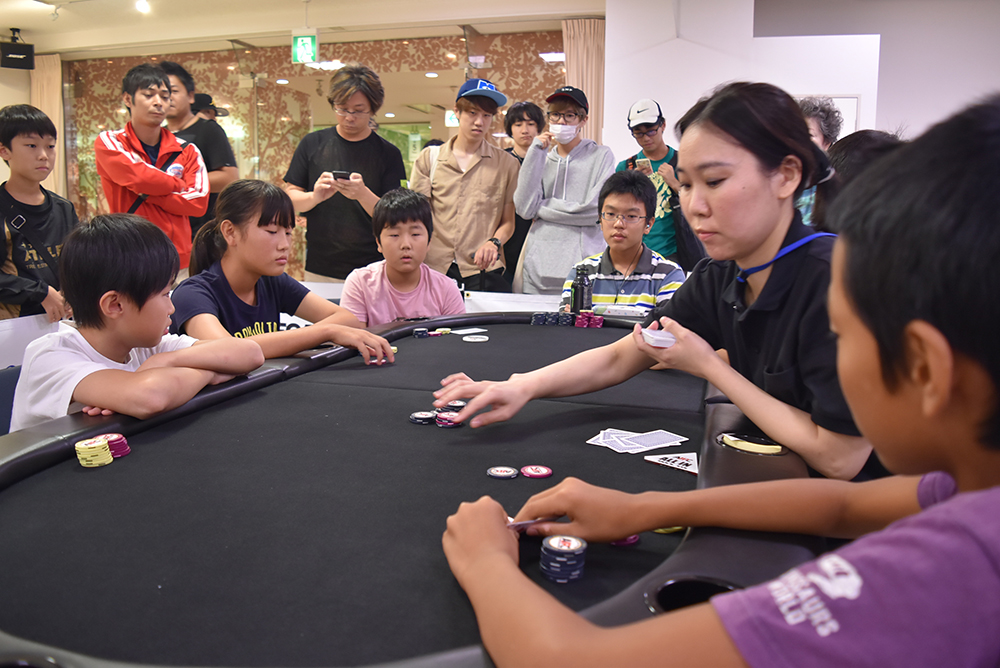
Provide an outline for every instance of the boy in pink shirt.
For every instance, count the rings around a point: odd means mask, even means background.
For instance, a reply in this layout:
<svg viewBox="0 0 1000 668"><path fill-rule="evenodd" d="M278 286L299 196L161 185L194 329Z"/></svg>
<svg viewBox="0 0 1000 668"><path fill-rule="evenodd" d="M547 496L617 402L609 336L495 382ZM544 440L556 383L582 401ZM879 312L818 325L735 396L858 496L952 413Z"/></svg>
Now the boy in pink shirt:
<svg viewBox="0 0 1000 668"><path fill-rule="evenodd" d="M372 224L378 248L385 259L354 270L347 276L340 303L368 327L398 320L465 313L464 301L461 293L453 280L423 264L429 245L433 227L430 204L424 196L411 190L400 188L384 195L373 209Z"/></svg>

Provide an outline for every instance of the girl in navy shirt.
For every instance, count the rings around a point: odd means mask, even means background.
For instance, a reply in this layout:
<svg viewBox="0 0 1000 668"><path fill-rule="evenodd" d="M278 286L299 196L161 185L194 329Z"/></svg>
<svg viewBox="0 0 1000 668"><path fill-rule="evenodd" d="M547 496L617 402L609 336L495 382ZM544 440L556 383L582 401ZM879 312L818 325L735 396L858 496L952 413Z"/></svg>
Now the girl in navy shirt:
<svg viewBox="0 0 1000 668"><path fill-rule="evenodd" d="M254 180L238 180L225 188L218 197L215 219L201 228L195 238L191 262L191 277L180 284L172 295L176 310L172 317L171 331L203 339L212 339L230 336L253 339L261 346L266 358L288 356L329 342L358 349L365 361L394 360L390 345L386 340L363 329L363 325L348 311L322 298L285 273L295 219L292 203L284 191L270 183ZM282 312L313 322L312 326L279 331L279 316Z"/></svg>

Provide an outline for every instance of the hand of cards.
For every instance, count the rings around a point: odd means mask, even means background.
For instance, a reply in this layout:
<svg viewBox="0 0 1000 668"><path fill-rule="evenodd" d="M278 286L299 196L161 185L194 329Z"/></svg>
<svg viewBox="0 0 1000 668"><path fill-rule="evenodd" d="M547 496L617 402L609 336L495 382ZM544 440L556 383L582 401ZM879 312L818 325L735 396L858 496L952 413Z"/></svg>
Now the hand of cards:
<svg viewBox="0 0 1000 668"><path fill-rule="evenodd" d="M659 430L643 433L637 433L613 428L603 430L596 436L587 441L588 444L598 445L609 448L620 453L636 454L655 449L677 445L688 440L687 438L664 430Z"/></svg>

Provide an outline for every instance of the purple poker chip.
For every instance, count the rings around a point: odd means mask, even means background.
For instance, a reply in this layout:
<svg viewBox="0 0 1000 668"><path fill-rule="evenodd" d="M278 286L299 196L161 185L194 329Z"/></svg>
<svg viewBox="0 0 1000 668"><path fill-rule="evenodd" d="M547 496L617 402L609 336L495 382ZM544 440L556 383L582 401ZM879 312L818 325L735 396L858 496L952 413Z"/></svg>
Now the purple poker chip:
<svg viewBox="0 0 1000 668"><path fill-rule="evenodd" d="M639 535L635 534L627 537L616 541L611 542L610 545L615 546L630 546L638 543L640 539Z"/></svg>

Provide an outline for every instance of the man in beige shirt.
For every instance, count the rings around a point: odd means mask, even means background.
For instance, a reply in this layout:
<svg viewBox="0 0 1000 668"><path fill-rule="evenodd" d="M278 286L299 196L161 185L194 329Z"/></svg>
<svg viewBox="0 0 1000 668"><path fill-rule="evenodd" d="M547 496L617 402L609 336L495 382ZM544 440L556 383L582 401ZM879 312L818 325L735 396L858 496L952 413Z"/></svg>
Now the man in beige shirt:
<svg viewBox="0 0 1000 668"><path fill-rule="evenodd" d="M425 149L414 164L410 187L430 198L434 225L434 232L425 261L428 266L455 279L467 289L510 293L510 286L503 278L504 264L501 248L513 233L515 213L513 199L520 164L511 155L486 141L493 116L508 100L491 82L472 78L459 89L455 110L459 123L459 134L441 146Z"/></svg>

